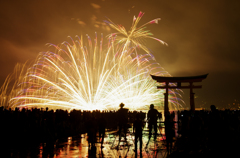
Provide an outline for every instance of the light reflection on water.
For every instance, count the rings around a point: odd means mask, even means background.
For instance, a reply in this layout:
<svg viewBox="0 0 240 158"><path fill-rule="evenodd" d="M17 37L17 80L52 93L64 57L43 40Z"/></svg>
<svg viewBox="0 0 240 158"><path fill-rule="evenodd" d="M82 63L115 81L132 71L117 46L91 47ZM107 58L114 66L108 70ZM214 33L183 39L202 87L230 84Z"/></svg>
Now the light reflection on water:
<svg viewBox="0 0 240 158"><path fill-rule="evenodd" d="M40 145L35 143L28 143L31 145L24 145L25 141L17 143L17 150L11 151L11 157L26 158L36 158L34 157L43 158L84 158L88 157L107 158L113 158L126 157L128 158L135 157L134 146L134 137L132 134L132 128L129 128L127 139L127 145L125 141L120 141L120 145L118 149L116 148L118 144L119 140L118 136L115 131L110 131L106 132L103 147L105 148L101 148L101 143L96 143L96 148L89 148L87 138L87 134L81 134L81 136L70 137L53 142L41 143ZM165 135L164 128L159 128L159 134L155 143L153 140L153 135L150 142L147 147L148 137L147 123L143 132L143 142L142 157L157 157L159 158L167 156L166 148L163 144L165 138L161 134ZM138 157L140 156L140 152L138 147ZM34 140L31 141L34 142Z"/></svg>
<svg viewBox="0 0 240 158"><path fill-rule="evenodd" d="M134 146L134 137L131 133L133 132L129 129L127 137L127 144L125 141L121 141L118 150L117 147L119 139L115 131L107 132L104 141L104 148L101 148L100 143L96 143L96 148L89 148L86 134L82 134L81 137L68 137L68 139L59 141L51 146L47 146L47 144L41 144L39 148L40 150L38 157L41 158L49 157L58 158L84 158L88 157L107 158L113 158L126 157L128 158L135 157ZM146 127L143 132L143 148L142 157L166 157L167 155L165 147L163 144L163 139L162 135L159 135L155 143L152 138L148 146L146 145L148 140L148 132ZM164 129L161 129L161 133L164 134ZM138 157L140 157L139 148L138 149Z"/></svg>

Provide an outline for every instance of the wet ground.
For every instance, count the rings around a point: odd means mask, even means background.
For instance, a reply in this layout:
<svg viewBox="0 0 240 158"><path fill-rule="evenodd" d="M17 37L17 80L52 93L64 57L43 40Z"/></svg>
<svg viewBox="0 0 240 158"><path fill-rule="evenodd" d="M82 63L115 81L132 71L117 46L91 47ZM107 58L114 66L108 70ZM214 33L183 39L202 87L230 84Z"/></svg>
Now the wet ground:
<svg viewBox="0 0 240 158"><path fill-rule="evenodd" d="M127 134L127 141L125 141L123 137L119 142L119 138L116 131L107 132L105 138L104 143L102 149L100 143L96 143L96 147L92 147L92 148L88 146L87 135L85 134L81 135L81 138L73 137L69 137L67 141L63 142L59 142L57 152L54 153L54 157L59 158L66 158L64 157L70 158L95 157L103 158L126 157L128 158L135 157L134 136L132 133L131 129L130 129ZM147 146L148 138L148 131L146 128L143 132L143 143L142 156L145 157L153 157L160 158L167 157L167 152L164 141L164 130L163 128L157 138L157 141L153 141L153 136L150 140L148 145ZM137 155L138 153L138 157L140 157L140 151L138 147ZM39 157L43 157L42 152L41 154L40 152Z"/></svg>
<svg viewBox="0 0 240 158"><path fill-rule="evenodd" d="M29 146L25 148L24 142L18 146L18 150L14 149L15 150L10 151L10 157L23 158L56 158L84 158L88 157L107 158L116 158L123 157L130 158L135 157L134 134L133 136L132 132L130 128L127 134L127 141L124 141L124 138L121 139L119 144L119 138L116 131L107 131L105 137L104 141L103 148L101 148L101 144L99 142L99 138L95 147L89 147L87 139L87 134L82 134L81 136L69 137L65 139L59 140L57 142L49 143L34 144L34 143ZM153 141L153 135L147 146L148 138L148 130L145 128L143 132L143 141L142 158L152 157L161 158L167 157L167 152L164 141L164 129L159 129L159 133L160 133L157 137L157 141ZM138 147L137 154L140 158L140 151Z"/></svg>
<svg viewBox="0 0 240 158"><path fill-rule="evenodd" d="M67 141L63 142L58 142L53 154L51 155L55 158L83 158L87 157L110 158L128 157L127 158L135 157L135 154L134 149L135 151L134 142L134 137L131 133L131 131L128 132L127 137L127 141L125 141L123 137L119 143L119 138L115 130L110 132L107 132L106 135L104 142L103 148L101 148L101 144L100 143L96 143L96 147L90 147L88 146L87 135L85 134L81 135L81 139L80 137L69 137ZM153 138L151 138L151 139L148 145L147 146L148 138L148 131L144 129L143 138L143 143L142 156L145 157L153 157L162 158L167 156L167 153L163 138L161 134L157 136L157 141L154 142ZM43 153L44 147L41 146L40 149L39 158L42 158L47 156ZM140 150L138 149L137 153L139 158L140 156Z"/></svg>

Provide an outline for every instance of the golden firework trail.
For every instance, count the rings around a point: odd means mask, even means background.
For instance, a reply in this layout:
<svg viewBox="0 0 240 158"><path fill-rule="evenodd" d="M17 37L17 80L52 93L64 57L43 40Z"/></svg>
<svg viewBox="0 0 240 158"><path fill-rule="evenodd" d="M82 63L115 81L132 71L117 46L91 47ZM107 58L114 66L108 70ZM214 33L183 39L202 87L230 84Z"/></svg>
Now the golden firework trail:
<svg viewBox="0 0 240 158"><path fill-rule="evenodd" d="M134 18L131 30L127 33L124 27L115 24L111 22L107 22L112 28L117 30L119 34L125 35L125 37L121 37L114 33L107 36L108 43L104 44L103 34L99 40L96 36L93 40L87 35L87 44L84 43L83 37L76 37L76 41L71 38L71 43L63 42L60 46L49 44L51 50L39 54L34 64L26 69L26 73L20 73L17 80L14 85L9 94L6 93L10 77L1 89L1 95L9 98L1 101L3 105L8 101L7 107L34 108L66 109L69 110L75 109L88 110L111 110L119 108L119 104L123 102L126 108L133 110L139 110L148 109L149 104L162 105L163 99L163 90L157 90L155 81L151 78L150 74L155 75L160 75L164 76L169 75L155 60L153 55L150 54L146 46L142 44L142 40L146 38L151 38L159 41L164 44L166 43L151 36L150 32L145 30L147 24L156 23L159 19L152 20L138 28L136 27L143 14L141 11L136 19ZM169 101L174 109L181 106L178 100L179 94L172 91ZM139 46L146 53L138 53Z"/></svg>
<svg viewBox="0 0 240 158"><path fill-rule="evenodd" d="M126 31L125 27L121 25L114 24L109 18L108 21L105 21L110 27L117 31L116 33L112 33L107 37L116 36L119 44L120 42L124 47L123 51L124 50L128 48L125 47L128 47L130 45L139 47L149 54L150 53L147 47L143 44L146 38L148 38L156 40L163 44L167 45L167 43L161 40L154 37L153 38L153 34L148 30L146 30L146 26L149 24L157 24L160 19L161 18L157 18L150 21L138 27L139 22L144 14L141 11L137 17L134 16L131 28L129 31ZM120 36L117 36L118 35Z"/></svg>

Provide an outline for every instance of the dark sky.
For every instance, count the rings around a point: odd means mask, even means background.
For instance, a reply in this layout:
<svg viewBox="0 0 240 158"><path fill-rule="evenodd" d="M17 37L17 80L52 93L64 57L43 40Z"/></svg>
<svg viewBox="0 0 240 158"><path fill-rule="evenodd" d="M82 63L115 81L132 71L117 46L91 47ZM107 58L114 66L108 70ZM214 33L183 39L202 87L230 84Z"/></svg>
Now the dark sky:
<svg viewBox="0 0 240 158"><path fill-rule="evenodd" d="M203 0L195 1L187 0L169 1L159 0L129 0L125 1L109 0L88 1L84 0L26 0L23 2L15 0L9 1L1 1L0 20L1 20L0 29L0 66L1 70L0 77L0 83L3 83L7 75L12 72L16 63L23 63L29 60L34 60L39 52L48 50L46 43L58 44L68 39L68 36L75 37L75 35L94 35L94 32L106 34L110 33L109 28L102 22L108 18L114 22L124 25L128 30L132 23L133 16L138 14L141 11L145 13L140 23L143 24L155 18L161 18L159 24L149 25L148 28L156 37L168 43L168 46L164 46L153 40L148 41L148 48L152 50L154 55L161 66L173 76L191 76L209 73L207 79L202 82L203 88L194 90L197 97L195 101L197 106L204 104L209 105L214 104L220 107L240 99L240 94L239 90L240 86L240 56L239 52L240 32L240 1L234 0L229 1L225 0ZM189 91L184 89L184 100L188 105Z"/></svg>

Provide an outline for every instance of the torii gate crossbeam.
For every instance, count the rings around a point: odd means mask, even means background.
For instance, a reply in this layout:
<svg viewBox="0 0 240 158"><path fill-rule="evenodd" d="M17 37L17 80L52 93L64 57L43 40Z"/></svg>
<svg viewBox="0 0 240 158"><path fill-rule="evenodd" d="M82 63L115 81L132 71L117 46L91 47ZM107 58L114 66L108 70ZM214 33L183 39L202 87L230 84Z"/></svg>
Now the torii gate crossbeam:
<svg viewBox="0 0 240 158"><path fill-rule="evenodd" d="M195 109L194 96L193 89L196 88L202 88L202 86L200 85L197 86L192 84L195 82L200 82L207 77L208 74L204 74L206 75L195 76L181 77L171 77L157 76L151 75L152 79L156 80L159 83L165 83L165 85L156 87L159 89L166 89L166 91L164 94L164 115L166 115L166 112L169 112L168 101L168 89L190 89L190 106L192 111L196 110ZM182 86L182 84L180 84L185 82L185 83L189 83L190 84L186 86Z"/></svg>

